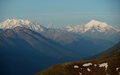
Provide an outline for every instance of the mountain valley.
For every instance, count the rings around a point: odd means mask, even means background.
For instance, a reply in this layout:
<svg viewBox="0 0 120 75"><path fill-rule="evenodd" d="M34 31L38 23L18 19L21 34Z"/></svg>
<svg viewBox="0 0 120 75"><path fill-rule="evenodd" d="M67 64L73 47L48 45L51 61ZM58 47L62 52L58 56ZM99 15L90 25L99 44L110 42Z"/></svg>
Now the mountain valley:
<svg viewBox="0 0 120 75"><path fill-rule="evenodd" d="M119 65L120 61L120 42L116 44L116 45L102 53L101 57L97 58L93 60L84 60L73 62L69 62L58 64L57 64L46 69L40 72L35 74L36 75L120 75L120 63ZM108 52L109 50L109 53L107 54L102 54L105 53L106 51ZM99 53L98 55L100 55Z"/></svg>
<svg viewBox="0 0 120 75"><path fill-rule="evenodd" d="M62 29L53 27L51 24L47 27L45 27L40 24L35 22L31 22L27 20L15 19L8 19L3 22L0 23L0 60L3 62L0 62L0 66L1 66L0 70L2 71L0 74L3 75L10 75L8 74L15 75L31 75L36 73L55 64L66 62L70 62L84 59L90 56L91 56L90 59L95 59L97 57L101 57L105 55L107 55L114 52L114 50L108 51L110 50L106 51L105 50L111 47L116 43L120 41L120 30L111 26L110 26L105 23L93 20L88 23L88 24L76 26L72 28L73 27L67 27ZM103 62L99 61L98 60L94 60L93 63L99 64ZM69 65L68 69L74 65L74 62L72 65L67 63L67 65ZM82 61L84 62L80 62L80 66L87 61ZM71 75L72 70L70 73L66 75ZM118 60L118 58L116 58L112 60ZM99 70L103 72L103 68ZM46 73L49 73L49 72L44 71L47 72L43 75L47 75ZM50 73L51 75L56 75L54 74ZM100 53L103 52L102 54L97 54ZM98 70L100 69L96 70L94 71L100 71ZM92 73L91 75L96 75ZM108 57L108 61L110 60ZM82 72L79 74L77 75L80 75ZM104 62L105 61L107 60L102 61ZM93 68L93 66L90 67ZM70 71L71 70L73 69L68 70ZM92 62L91 60L89 61Z"/></svg>
<svg viewBox="0 0 120 75"><path fill-rule="evenodd" d="M16 75L27 74L34 74L36 72L56 63L68 61L74 61L74 60L79 58L80 59L78 54L69 50L65 48L59 44L33 31L32 30L21 27L16 27L13 29L8 29L0 33L0 50L1 56L0 60L2 61L0 65L1 65L1 68L0 68L2 72L0 73L5 74L13 74L13 73ZM26 70L21 70L24 68ZM8 67L9 65L9 68L4 68L7 67ZM14 71L11 71L12 69ZM11 73L9 72L13 72ZM6 71L8 72L5 72Z"/></svg>

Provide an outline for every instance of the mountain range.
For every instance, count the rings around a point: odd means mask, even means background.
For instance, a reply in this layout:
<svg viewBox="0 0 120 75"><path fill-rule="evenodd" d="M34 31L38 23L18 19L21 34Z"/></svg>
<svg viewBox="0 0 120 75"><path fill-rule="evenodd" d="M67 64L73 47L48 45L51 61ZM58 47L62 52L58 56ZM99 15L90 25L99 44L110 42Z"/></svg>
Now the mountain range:
<svg viewBox="0 0 120 75"><path fill-rule="evenodd" d="M104 22L100 22L95 20L91 20L89 23L81 25L74 26L73 28L69 26L66 27L66 30L75 34L79 34L85 36L87 36L95 38L99 38L108 40L114 42L118 42L120 40L119 36L120 38L120 32L119 28L118 28L111 26Z"/></svg>
<svg viewBox="0 0 120 75"><path fill-rule="evenodd" d="M29 75L34 74L36 72L56 63L64 62L69 61L73 61L79 58L79 55L74 52L71 51L65 48L61 45L57 43L52 40L45 37L38 33L26 28L20 27L19 26L12 29L8 29L0 33L0 65L1 75L27 75L25 74Z"/></svg>
<svg viewBox="0 0 120 75"><path fill-rule="evenodd" d="M38 23L34 22L30 22L29 20L13 19L8 19L0 23L0 30L11 29L12 29L18 26L23 27L25 27L39 33L44 34L45 37L46 35L47 39L48 37L54 40L57 38L59 38L59 36L57 37L56 35L59 33L55 34L56 31L62 33L62 32L65 33L69 32L70 33L73 35L73 34L76 35L76 34L78 35L90 37L95 38L108 40L113 42L116 43L120 40L120 31L119 27L115 27L111 26L104 22L100 22L95 20L92 20L86 24L79 25L73 26L75 27L66 26L66 27L62 29L63 28L58 28L52 27L54 26L50 23L47 27L45 27ZM51 36L48 36L43 33L43 32L47 32L46 31L48 32L45 34L50 34L49 31L53 31L50 33L53 33L54 37L53 35L53 39Z"/></svg>
<svg viewBox="0 0 120 75"><path fill-rule="evenodd" d="M59 29L52 26L52 24L49 24L47 28L43 26L42 25L35 22L31 22L27 20L15 19L8 19L4 21L5 22L0 23L0 29L4 31L4 30L9 29L13 29L18 26L27 28L40 34L47 38L48 38L60 44L66 48L82 55L82 58L93 55L97 53L99 53L115 44L115 43L109 40L98 38L94 37L94 38L90 36L81 35L78 33L79 34L71 33L71 31L67 30L66 32L66 29ZM90 26L91 23L91 26L94 26L94 21L98 23L98 21L93 20L87 24ZM90 50L90 54L86 54L86 50L87 52L89 48ZM114 27L110 26L106 26L107 28L111 28L110 27L115 29ZM116 29L117 32L120 30ZM108 36L107 33L106 36ZM115 37L114 35L113 37Z"/></svg>
<svg viewBox="0 0 120 75"><path fill-rule="evenodd" d="M110 48L104 52L103 52L97 55L101 55L101 57L99 58L97 58L93 60L84 60L73 62L68 62L54 65L40 72L35 74L36 75L120 75L120 63L119 65L120 61L120 42L118 43L114 46ZM106 51L109 53L105 54L103 53L106 53Z"/></svg>
<svg viewBox="0 0 120 75"><path fill-rule="evenodd" d="M89 23L82 25L78 25L72 28L69 26L65 27L68 28L68 31L77 32L82 33L86 33L84 32L90 31L94 33L95 32L94 29L96 29L96 31L107 34L113 34L119 32L120 32L120 30L113 27L104 22L100 22L95 20L91 20Z"/></svg>
<svg viewBox="0 0 120 75"><path fill-rule="evenodd" d="M8 19L3 22L0 23L0 52L1 57L0 60L3 62L0 62L1 67L0 70L2 71L1 74L8 75L8 74L15 75L29 75L33 74L50 66L57 63L73 61L79 60L85 58L89 56L92 56L101 52L102 52L110 47L112 47L115 43L116 42L120 41L118 37L120 36L117 34L120 34L119 29L117 29L104 23L103 23L93 20L87 24L79 26L85 29L85 31L76 26L75 28L77 28L78 32L76 32L75 33L74 28L64 28L62 29L53 27L50 23L48 27L45 27L40 24L35 22L31 22L27 20L15 19ZM112 36L112 37L117 40L110 39L107 39L108 36ZM97 35L103 35L106 37L102 38L98 37ZM98 31L96 28L97 24L99 26ZM94 33L90 30L94 29L95 31ZM105 26L101 27L101 25L103 25L105 24ZM91 36L92 33L95 36ZM89 26L85 28L84 26ZM82 30L84 32L79 32ZM90 34L90 35L86 35L89 34Z"/></svg>
<svg viewBox="0 0 120 75"><path fill-rule="evenodd" d="M12 29L18 26L23 27L25 27L34 31L39 32L44 30L44 27L41 25L35 22L31 22L27 20L15 19L8 19L4 21L5 22L0 23L0 29L5 29L3 30L8 29Z"/></svg>

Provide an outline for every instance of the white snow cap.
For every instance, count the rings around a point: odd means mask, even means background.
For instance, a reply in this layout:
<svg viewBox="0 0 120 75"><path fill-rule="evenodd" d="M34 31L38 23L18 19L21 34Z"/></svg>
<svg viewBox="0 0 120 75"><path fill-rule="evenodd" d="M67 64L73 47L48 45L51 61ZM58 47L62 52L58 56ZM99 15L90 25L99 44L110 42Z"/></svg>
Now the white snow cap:
<svg viewBox="0 0 120 75"><path fill-rule="evenodd" d="M111 30L113 30L117 32L120 32L120 30L115 28L114 27L107 24L107 23L94 20L91 20L91 21L87 23L88 24L74 26L73 28L69 26L66 27L67 30L73 32L77 32L84 33L88 31L89 30L91 30L93 32L95 31L93 29L97 30L99 32L105 32Z"/></svg>
<svg viewBox="0 0 120 75"><path fill-rule="evenodd" d="M66 26L65 28L69 31L72 31L74 29L70 26Z"/></svg>
<svg viewBox="0 0 120 75"><path fill-rule="evenodd" d="M44 27L37 23L33 22L31 22L28 20L14 19L8 19L4 21L5 22L0 23L0 28L3 29L12 29L18 26L23 27L24 27L28 28L37 32L45 30L44 29Z"/></svg>

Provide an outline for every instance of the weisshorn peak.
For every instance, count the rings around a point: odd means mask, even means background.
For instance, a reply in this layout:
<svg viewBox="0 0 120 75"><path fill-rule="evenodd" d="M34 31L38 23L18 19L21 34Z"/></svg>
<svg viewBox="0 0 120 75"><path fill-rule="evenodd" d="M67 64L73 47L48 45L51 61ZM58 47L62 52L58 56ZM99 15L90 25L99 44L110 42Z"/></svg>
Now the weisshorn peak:
<svg viewBox="0 0 120 75"><path fill-rule="evenodd" d="M83 33L87 32L87 31L95 33L94 32L96 31L102 33L110 33L108 32L113 33L120 32L120 30L115 28L112 26L111 26L104 22L100 22L95 20L91 20L89 23L82 25L78 25L72 28L73 27L68 26L66 27L67 31L78 33Z"/></svg>
<svg viewBox="0 0 120 75"><path fill-rule="evenodd" d="M5 29L3 30L8 29L12 29L18 26L23 27L25 27L34 31L39 32L44 30L45 28L41 25L35 22L31 22L28 20L14 19L8 19L4 21L5 22L0 23L0 29Z"/></svg>

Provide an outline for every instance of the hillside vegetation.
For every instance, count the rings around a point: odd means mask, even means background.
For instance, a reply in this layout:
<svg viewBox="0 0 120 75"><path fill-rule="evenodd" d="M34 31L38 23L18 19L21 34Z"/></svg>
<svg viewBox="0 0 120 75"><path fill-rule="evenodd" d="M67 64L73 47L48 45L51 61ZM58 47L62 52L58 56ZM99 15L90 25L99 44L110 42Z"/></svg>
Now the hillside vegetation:
<svg viewBox="0 0 120 75"><path fill-rule="evenodd" d="M101 58L99 58L92 60L86 60L74 62L69 62L58 64L55 65L47 69L35 74L36 75L120 75L120 41L119 43L115 45L115 46L105 51L106 53L106 51L109 53L106 55L101 56Z"/></svg>

